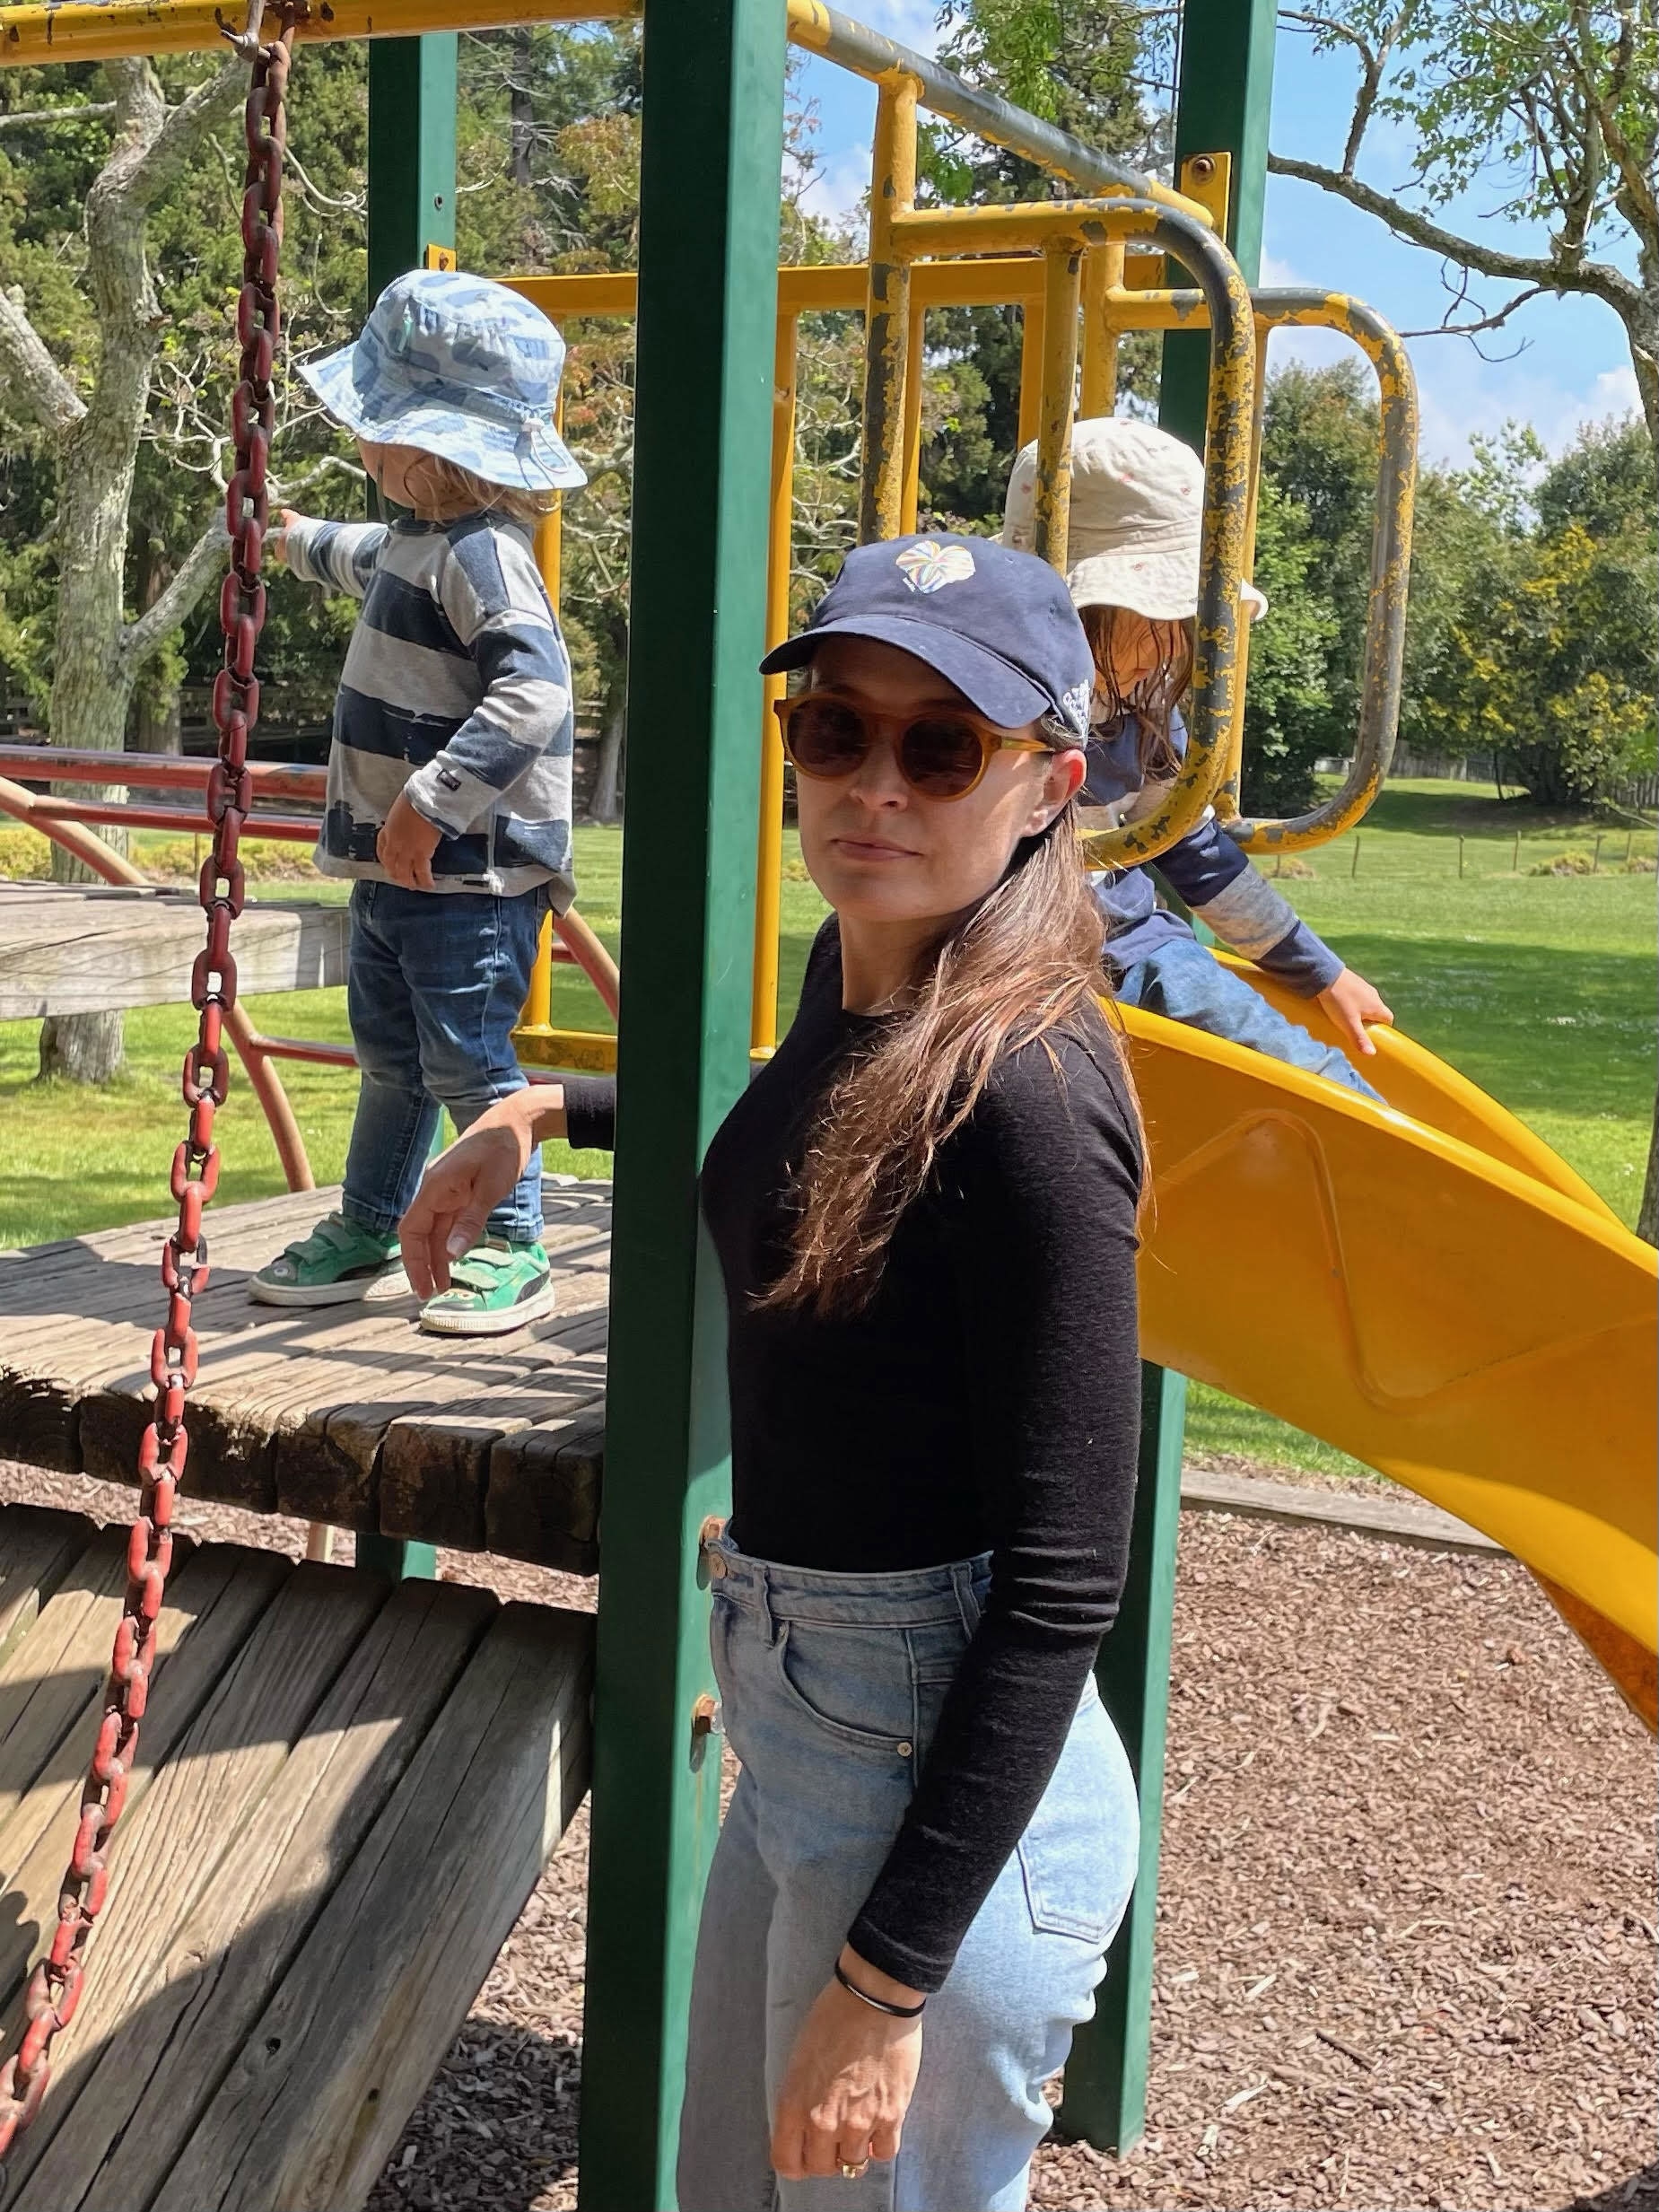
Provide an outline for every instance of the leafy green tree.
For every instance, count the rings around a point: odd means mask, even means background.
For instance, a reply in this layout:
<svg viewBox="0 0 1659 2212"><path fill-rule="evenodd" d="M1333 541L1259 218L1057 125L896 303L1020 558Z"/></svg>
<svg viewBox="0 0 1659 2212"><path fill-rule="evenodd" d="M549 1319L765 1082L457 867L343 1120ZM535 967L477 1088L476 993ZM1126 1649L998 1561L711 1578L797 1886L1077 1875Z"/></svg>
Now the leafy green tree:
<svg viewBox="0 0 1659 2212"><path fill-rule="evenodd" d="M1544 293L1599 298L1623 323L1650 437L1650 469L1659 433L1659 22L1654 0L1331 0L1323 6L1285 9L1281 19L1326 49L1349 52L1360 74L1340 167L1270 154L1270 171L1311 182L1384 223L1396 235L1437 254L1458 273L1442 328L1474 337L1501 327L1521 304ZM1358 173L1368 129L1378 118L1406 127L1417 148L1414 171L1404 189L1366 183ZM1452 230L1434 214L1472 189L1489 195L1488 216L1545 229L1544 251L1524 253L1503 243L1501 230L1480 237ZM1481 277L1514 288L1491 307L1471 296ZM1621 264L1633 251L1635 276Z"/></svg>

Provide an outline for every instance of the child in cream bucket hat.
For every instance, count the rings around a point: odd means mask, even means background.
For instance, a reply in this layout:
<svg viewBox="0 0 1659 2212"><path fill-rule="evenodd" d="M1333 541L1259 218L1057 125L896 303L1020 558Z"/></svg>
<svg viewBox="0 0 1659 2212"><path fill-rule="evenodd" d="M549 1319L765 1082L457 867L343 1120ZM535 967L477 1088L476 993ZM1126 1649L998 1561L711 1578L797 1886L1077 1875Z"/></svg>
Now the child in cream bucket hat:
<svg viewBox="0 0 1659 2212"><path fill-rule="evenodd" d="M1187 739L1179 708L1191 679L1204 491L1204 467L1190 448L1151 424L1111 416L1077 422L1074 427L1067 582L1090 642L1096 669L1084 800L1111 826L1156 812L1178 771ZM1094 889L1107 926L1104 965L1118 998L1272 1055L1375 1097L1346 1055L1287 1019L1202 947L1188 923L1159 905L1150 870L1139 867L1095 876ZM1207 810L1199 826L1157 858L1157 868L1173 890L1232 949L1323 1006L1360 1055L1375 1052L1364 1023L1393 1020L1381 997L1306 926ZM1030 550L1035 520L1036 447L1031 444L1017 456L1006 500L1003 543ZM1241 599L1253 623L1267 613L1266 598L1246 582Z"/></svg>

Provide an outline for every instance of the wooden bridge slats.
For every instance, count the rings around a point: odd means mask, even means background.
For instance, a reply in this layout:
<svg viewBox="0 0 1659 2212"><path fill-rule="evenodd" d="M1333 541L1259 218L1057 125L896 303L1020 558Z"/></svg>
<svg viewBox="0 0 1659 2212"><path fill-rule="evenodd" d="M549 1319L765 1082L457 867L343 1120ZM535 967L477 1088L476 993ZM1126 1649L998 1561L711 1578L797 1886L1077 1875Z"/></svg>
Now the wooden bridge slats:
<svg viewBox="0 0 1659 2212"><path fill-rule="evenodd" d="M84 1516L48 1508L18 1506L8 1518L6 1547L0 1558L0 1669L38 1617L41 1606L96 1537L96 1526Z"/></svg>
<svg viewBox="0 0 1659 2212"><path fill-rule="evenodd" d="M76 1828L82 1782L96 1732L119 1605L119 1596L102 1596L84 1613L74 1642L40 1649L37 1660L43 1683L64 1683L62 1732L48 1762L5 1820L0 1966L5 2034L15 2026L23 1983L56 1919L61 1878ZM179 1569L158 1621L158 1659L127 1802L135 1811L152 1780L231 1664L238 1649L291 1570L291 1562L280 1555L226 1545L194 1551ZM4 1521L0 1518L0 1549L4 1545Z"/></svg>
<svg viewBox="0 0 1659 2212"><path fill-rule="evenodd" d="M86 1991L74 2021L55 2044L53 2084L26 2146L10 2167L13 2192L65 2123L83 2141L105 2126L105 2111L93 2103L72 2119L77 2099L109 2042L148 2038L142 2007L157 1967L180 1929L194 1931L196 1901L228 1853L239 1852L239 1832L288 1758L290 1749L385 1602L390 1587L380 1578L310 1563L293 1569L247 1637L139 1805L125 1815L117 1836L109 1895L89 1949Z"/></svg>
<svg viewBox="0 0 1659 2212"><path fill-rule="evenodd" d="M495 1620L232 2063L154 2200L152 2212L351 2212L364 2202L438 2059L447 2046L586 1786L592 1621L586 1616L514 1604Z"/></svg>
<svg viewBox="0 0 1659 2212"><path fill-rule="evenodd" d="M380 1611L182 1921L169 1917L165 1942L144 1988L136 1988L120 2034L106 2041L81 2087L81 2103L67 2113L13 2205L66 2212L130 2212L164 2181L276 1982L404 1772L497 1608L489 1592L418 1580L400 1585Z"/></svg>
<svg viewBox="0 0 1659 2212"><path fill-rule="evenodd" d="M552 1316L504 1338L442 1340L419 1333L407 1293L310 1311L262 1307L248 1299L244 1277L337 1201L334 1192L293 1194L206 1217L214 1274L199 1308L202 1361L192 1404L188 1491L224 1502L470 1549L487 1544L558 1567L592 1571L601 1451L595 1426L603 1388L609 1216L607 1185L549 1185L546 1243L560 1283L561 1307ZM33 1265L0 1256L0 1456L129 1482L145 1418L150 1338L162 1303L155 1263L161 1223L79 1239Z"/></svg>

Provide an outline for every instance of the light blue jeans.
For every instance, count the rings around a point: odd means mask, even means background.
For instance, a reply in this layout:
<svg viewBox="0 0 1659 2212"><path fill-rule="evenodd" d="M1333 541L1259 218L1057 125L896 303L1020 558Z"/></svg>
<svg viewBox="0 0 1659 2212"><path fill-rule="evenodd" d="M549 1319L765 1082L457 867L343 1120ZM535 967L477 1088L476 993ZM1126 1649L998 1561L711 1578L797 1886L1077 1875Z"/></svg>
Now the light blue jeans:
<svg viewBox="0 0 1659 2212"><path fill-rule="evenodd" d="M507 897L472 892L425 893L377 881L358 881L352 891L346 1005L362 1082L344 1175L344 1216L372 1234L389 1237L412 1202L436 1136L441 1110L447 1108L458 1132L466 1130L490 1105L526 1086L511 1040L525 1001L548 895L538 889ZM489 1216L489 1232L520 1244L537 1240L543 1228L539 1149L511 1193Z"/></svg>
<svg viewBox="0 0 1659 2212"><path fill-rule="evenodd" d="M989 1587L988 1560L877 1576L815 1572L749 1559L723 1536L707 1550L712 1588L712 1647L727 1732L743 1768L714 1855L696 1952L677 2185L679 2212L1022 2212L1031 2157L1051 2123L1042 2085L1063 2066L1075 2026L1091 2017L1106 1948L1128 1902L1137 1864L1139 1825L1133 1779L1124 1752L1091 1679L1051 1783L925 2014L921 2073L896 2162L871 2165L861 2180L779 2181L769 2164L770 2115L798 2031L820 1992L896 1833Z"/></svg>
<svg viewBox="0 0 1659 2212"><path fill-rule="evenodd" d="M1118 970L1107 957L1108 974L1116 978L1114 995L1122 1002L1192 1027L1328 1079L1376 1101L1380 1097L1339 1048L1325 1045L1283 1015L1195 940L1166 942L1145 958Z"/></svg>

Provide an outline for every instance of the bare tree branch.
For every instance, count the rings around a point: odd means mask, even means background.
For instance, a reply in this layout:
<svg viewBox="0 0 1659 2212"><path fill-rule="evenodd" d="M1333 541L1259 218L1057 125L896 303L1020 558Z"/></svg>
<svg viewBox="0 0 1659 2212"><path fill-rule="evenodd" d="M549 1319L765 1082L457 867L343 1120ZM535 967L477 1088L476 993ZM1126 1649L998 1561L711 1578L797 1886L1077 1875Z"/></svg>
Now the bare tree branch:
<svg viewBox="0 0 1659 2212"><path fill-rule="evenodd" d="M52 124L66 119L83 119L112 116L116 111L116 101L110 101L102 102L69 104L45 109L0 113L0 132L25 127Z"/></svg>
<svg viewBox="0 0 1659 2212"><path fill-rule="evenodd" d="M1397 335L1405 339L1420 338L1432 336L1453 335L1471 339L1479 334L1501 328L1520 307L1550 289L1540 284L1525 286L1497 309L1469 322L1455 319L1457 308L1470 303L1467 284L1454 289L1454 299L1440 324L1413 330L1401 331ZM1494 358L1482 354L1482 358Z"/></svg>
<svg viewBox="0 0 1659 2212"><path fill-rule="evenodd" d="M0 287L0 389L21 413L59 438L65 437L86 415L85 405L54 360L27 316L21 287Z"/></svg>
<svg viewBox="0 0 1659 2212"><path fill-rule="evenodd" d="M137 205L148 209L174 185L203 140L248 92L248 66L232 54L213 77L206 79L170 109L146 144L135 148L118 181ZM146 61L136 65L149 78L158 101L162 92Z"/></svg>
<svg viewBox="0 0 1659 2212"><path fill-rule="evenodd" d="M188 616L225 560L229 539L223 518L217 516L198 538L174 575L143 616L124 629L120 649L130 670L135 671Z"/></svg>
<svg viewBox="0 0 1659 2212"><path fill-rule="evenodd" d="M1270 172L1312 183L1383 221L1396 235L1484 275L1551 290L1583 291L1602 298L1621 313L1639 302L1639 288L1625 273L1606 263L1562 261L1554 258L1514 254L1464 238L1352 176L1326 166L1270 153L1267 165Z"/></svg>

